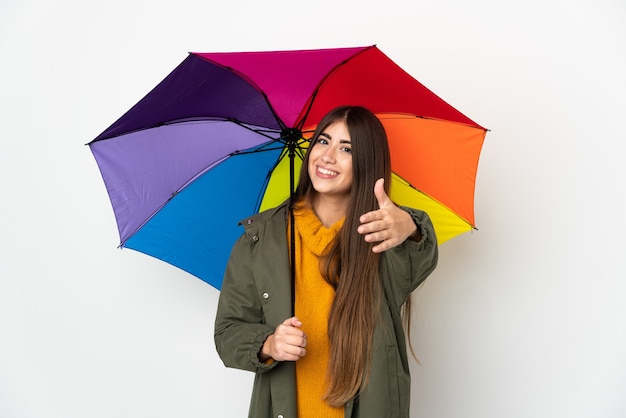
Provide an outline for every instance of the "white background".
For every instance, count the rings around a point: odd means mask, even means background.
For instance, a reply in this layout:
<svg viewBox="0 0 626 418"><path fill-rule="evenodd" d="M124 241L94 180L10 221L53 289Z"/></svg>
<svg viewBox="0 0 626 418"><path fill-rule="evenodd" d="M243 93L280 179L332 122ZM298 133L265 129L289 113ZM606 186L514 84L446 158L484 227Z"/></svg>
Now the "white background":
<svg viewBox="0 0 626 418"><path fill-rule="evenodd" d="M471 118L490 129L480 160L476 193L477 230L442 245L439 268L414 295L416 306L412 336L421 365L413 361L412 417L427 418L623 418L626 414L626 304L625 229L626 4L623 0L506 2L494 0L386 1L378 5L360 1L170 1L0 0L0 418L246 417L253 375L223 367L213 347L212 332L218 292L203 282L160 261L129 250L120 251L114 218L99 171L86 144L141 98L192 51L236 51L343 47L375 44L421 82Z"/></svg>

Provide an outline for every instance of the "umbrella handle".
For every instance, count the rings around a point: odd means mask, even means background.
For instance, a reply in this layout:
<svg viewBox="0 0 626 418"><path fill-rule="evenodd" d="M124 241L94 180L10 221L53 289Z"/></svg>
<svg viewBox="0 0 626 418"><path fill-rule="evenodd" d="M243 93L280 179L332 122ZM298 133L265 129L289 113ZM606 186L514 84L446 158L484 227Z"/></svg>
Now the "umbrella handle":
<svg viewBox="0 0 626 418"><path fill-rule="evenodd" d="M288 152L290 172L289 216L290 226L290 277L292 310L292 314L294 314L295 306L295 222L293 210L295 203L294 201L295 197L295 153L298 142L302 137L302 133L299 129L293 128L287 128L282 131L281 136L286 142Z"/></svg>

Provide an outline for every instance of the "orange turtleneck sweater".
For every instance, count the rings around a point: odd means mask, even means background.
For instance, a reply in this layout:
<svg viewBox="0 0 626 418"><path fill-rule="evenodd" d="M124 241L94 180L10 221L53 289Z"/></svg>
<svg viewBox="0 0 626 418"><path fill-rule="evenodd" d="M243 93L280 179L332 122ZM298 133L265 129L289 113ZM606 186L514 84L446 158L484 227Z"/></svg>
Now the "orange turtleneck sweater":
<svg viewBox="0 0 626 418"><path fill-rule="evenodd" d="M327 327L330 308L335 295L333 287L324 280L319 269L319 258L325 248L332 240L343 224L343 218L328 229L321 223L311 208L307 207L294 210L296 231L295 310L295 314L303 324L302 328L307 337L307 355L296 362L296 379L298 418L342 418L344 413L343 408L333 408L321 399L327 389L326 374L329 357L329 345Z"/></svg>

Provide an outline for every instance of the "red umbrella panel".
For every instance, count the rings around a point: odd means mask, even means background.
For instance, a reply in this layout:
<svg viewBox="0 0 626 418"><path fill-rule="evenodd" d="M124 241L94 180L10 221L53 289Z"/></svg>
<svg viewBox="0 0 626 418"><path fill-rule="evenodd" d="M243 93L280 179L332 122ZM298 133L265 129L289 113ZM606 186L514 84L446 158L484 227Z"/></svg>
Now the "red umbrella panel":
<svg viewBox="0 0 626 418"><path fill-rule="evenodd" d="M110 197L120 233L121 246L141 251L177 266L219 288L231 246L241 233L237 222L251 214L282 202L289 197L308 142L306 138L325 113L339 105L362 105L376 113L386 128L391 148L393 176L391 196L397 203L426 210L432 218L440 243L474 228L474 188L479 155L487 131L440 98L397 65L375 46L352 48L224 53L192 53L146 96L89 144L98 164Z"/></svg>

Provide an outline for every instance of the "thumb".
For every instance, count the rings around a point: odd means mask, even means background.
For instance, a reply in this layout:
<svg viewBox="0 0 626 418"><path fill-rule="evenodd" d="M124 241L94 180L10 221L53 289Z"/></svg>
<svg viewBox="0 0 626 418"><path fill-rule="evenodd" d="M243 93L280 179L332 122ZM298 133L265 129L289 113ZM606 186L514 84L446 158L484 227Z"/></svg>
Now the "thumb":
<svg viewBox="0 0 626 418"><path fill-rule="evenodd" d="M287 318L283 323L283 325L294 327L301 327L302 325L301 321L296 317L295 316L293 317Z"/></svg>
<svg viewBox="0 0 626 418"><path fill-rule="evenodd" d="M384 187L384 178L381 178L376 181L374 188L374 193L378 202L379 208L382 208L392 203L391 200L386 193Z"/></svg>

